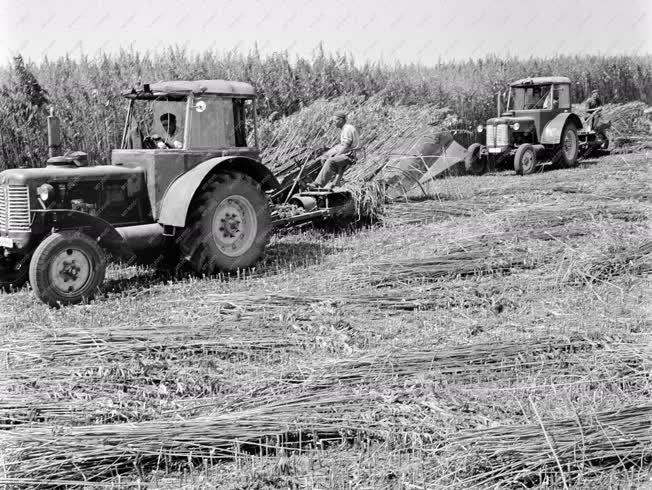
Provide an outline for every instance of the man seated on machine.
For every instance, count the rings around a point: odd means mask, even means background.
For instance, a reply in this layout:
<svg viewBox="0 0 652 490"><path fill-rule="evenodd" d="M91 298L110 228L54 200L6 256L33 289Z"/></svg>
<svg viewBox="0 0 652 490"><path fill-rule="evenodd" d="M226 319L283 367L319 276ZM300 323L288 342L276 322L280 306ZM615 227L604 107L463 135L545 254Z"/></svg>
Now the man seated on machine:
<svg viewBox="0 0 652 490"><path fill-rule="evenodd" d="M321 156L320 159L325 162L319 174L313 183L308 186L311 188L325 188L329 189L338 185L345 170L356 162L356 151L359 145L359 137L357 131L353 125L346 122L346 113L338 110L331 119L331 124L341 130L340 139L340 143L336 145ZM331 185L331 180L336 173L338 178Z"/></svg>
<svg viewBox="0 0 652 490"><path fill-rule="evenodd" d="M168 148L173 149L180 149L184 147L182 141L183 135L177 135L176 115L169 113L165 113L160 116L161 125L165 131L164 137L157 135L152 135L152 138L156 143L157 148L164 149Z"/></svg>

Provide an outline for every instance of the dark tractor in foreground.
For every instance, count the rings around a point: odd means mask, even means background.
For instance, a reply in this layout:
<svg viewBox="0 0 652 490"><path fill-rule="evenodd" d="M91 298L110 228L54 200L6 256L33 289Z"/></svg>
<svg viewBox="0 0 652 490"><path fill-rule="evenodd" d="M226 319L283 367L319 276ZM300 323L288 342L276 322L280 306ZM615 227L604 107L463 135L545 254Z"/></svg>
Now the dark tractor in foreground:
<svg viewBox="0 0 652 490"><path fill-rule="evenodd" d="M105 276L105 257L159 263L185 261L199 273L209 274L219 271L231 271L252 266L263 252L272 228L271 209L267 193L277 188L277 179L261 162L256 138L255 93L250 84L220 80L163 82L149 85L123 93L130 103L120 149L113 150L110 165L88 166L83 153L51 157L44 168L6 170L0 174L0 288L19 287L29 281L37 297L51 306L73 304L92 298Z"/></svg>
<svg viewBox="0 0 652 490"><path fill-rule="evenodd" d="M477 132L485 134L485 144L475 143L470 146L465 157L465 166L468 173L480 174L497 166L512 163L517 174L524 175L530 174L540 165L554 164L571 168L577 164L579 155L592 148L605 145L590 123L584 124L579 116L572 111L570 88L570 79L563 77L539 77L519 80L510 84L506 109L503 113L501 95L498 96L498 117L488 119L486 125L478 125Z"/></svg>

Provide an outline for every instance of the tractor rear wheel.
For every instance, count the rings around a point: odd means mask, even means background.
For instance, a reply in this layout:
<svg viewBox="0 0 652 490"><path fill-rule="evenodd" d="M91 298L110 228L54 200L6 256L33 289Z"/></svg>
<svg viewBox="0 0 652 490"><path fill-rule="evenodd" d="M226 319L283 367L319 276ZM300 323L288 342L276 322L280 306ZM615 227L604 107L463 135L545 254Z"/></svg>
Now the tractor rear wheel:
<svg viewBox="0 0 652 490"><path fill-rule="evenodd" d="M487 164L486 159L482 158L480 153L481 151L482 145L478 143L473 143L468 149L464 159L465 169L468 174L476 175L480 175L485 173Z"/></svg>
<svg viewBox="0 0 652 490"><path fill-rule="evenodd" d="M560 144L556 151L553 161L555 163L567 167L573 167L577 165L579 150L579 142L577 134L577 130L571 122L565 125L561 135Z"/></svg>
<svg viewBox="0 0 652 490"><path fill-rule="evenodd" d="M30 263L29 272L29 279L36 296L45 303L54 307L76 304L93 298L104 278L106 265L104 252L94 239L83 233L75 231L62 231L53 233L43 240L35 250Z"/></svg>
<svg viewBox="0 0 652 490"><path fill-rule="evenodd" d="M519 146L514 157L514 168L518 176L519 175L527 175L533 172L537 163L536 152L534 148L531 144L526 143Z"/></svg>
<svg viewBox="0 0 652 490"><path fill-rule="evenodd" d="M27 283L29 276L29 256L21 256L13 254L6 257L0 257L0 290L7 292L18 289L25 285Z"/></svg>
<svg viewBox="0 0 652 490"><path fill-rule="evenodd" d="M182 255L197 273L212 274L221 271L232 271L249 267L255 263L263 253L271 232L271 215L269 203L260 185L245 174L233 171L216 174L198 193L192 202L187 227L181 235L179 241L179 247Z"/></svg>

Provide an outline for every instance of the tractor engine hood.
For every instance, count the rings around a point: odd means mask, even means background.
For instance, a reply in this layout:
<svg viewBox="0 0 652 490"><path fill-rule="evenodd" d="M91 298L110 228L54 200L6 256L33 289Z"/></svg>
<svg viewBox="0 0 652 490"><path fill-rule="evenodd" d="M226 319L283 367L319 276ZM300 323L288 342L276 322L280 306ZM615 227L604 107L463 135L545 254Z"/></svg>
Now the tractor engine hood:
<svg viewBox="0 0 652 490"><path fill-rule="evenodd" d="M518 116L506 116L504 115L500 117L493 118L487 119L487 126L492 125L507 124L513 131L524 132L529 132L535 128L535 122L532 118L528 117ZM515 127L516 123L518 125Z"/></svg>
<svg viewBox="0 0 652 490"><path fill-rule="evenodd" d="M135 199L144 187L145 176L142 169L103 165L91 167L50 166L43 168L13 169L6 170L0 173L0 186L26 187L29 204L29 208L35 210L42 209L39 199L38 188L47 183L52 190L53 198L52 203L47 205L70 210L72 199L81 199L86 202L94 203L98 209L102 207L103 198L109 190L116 195L120 194L124 200Z"/></svg>
<svg viewBox="0 0 652 490"><path fill-rule="evenodd" d="M43 168L29 168L11 169L0 172L0 184L37 186L46 183L62 183L73 185L80 182L116 180L125 180L133 182L138 182L140 178L144 177L144 173L142 169L138 168L131 168L106 165L89 167L63 166L50 166Z"/></svg>

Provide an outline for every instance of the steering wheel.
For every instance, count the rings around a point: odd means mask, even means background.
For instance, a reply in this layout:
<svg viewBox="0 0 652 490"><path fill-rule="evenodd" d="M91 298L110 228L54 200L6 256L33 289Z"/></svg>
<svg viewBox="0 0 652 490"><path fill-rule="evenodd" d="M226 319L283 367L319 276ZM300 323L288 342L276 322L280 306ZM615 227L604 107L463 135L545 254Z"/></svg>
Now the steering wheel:
<svg viewBox="0 0 652 490"><path fill-rule="evenodd" d="M157 134L153 134L150 136L148 136L143 139L143 147L149 149L160 149L159 143L163 143L166 148L174 148L172 144L164 140Z"/></svg>
<svg viewBox="0 0 652 490"><path fill-rule="evenodd" d="M150 136L147 136L143 138L142 143L142 147L145 149L156 149L157 147L155 140Z"/></svg>

